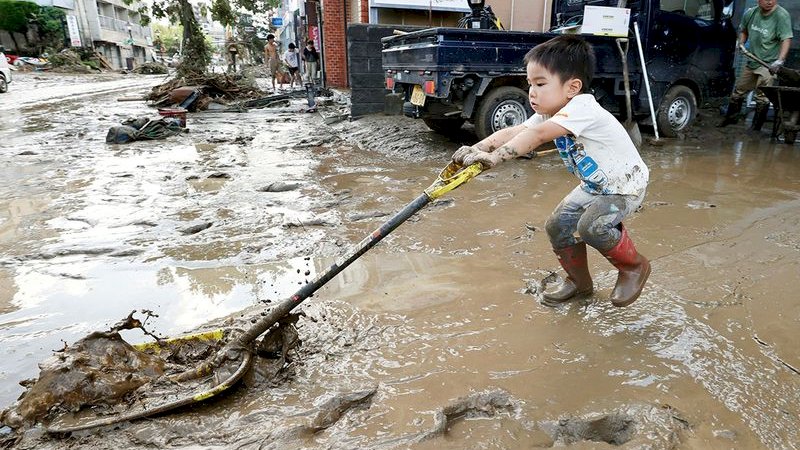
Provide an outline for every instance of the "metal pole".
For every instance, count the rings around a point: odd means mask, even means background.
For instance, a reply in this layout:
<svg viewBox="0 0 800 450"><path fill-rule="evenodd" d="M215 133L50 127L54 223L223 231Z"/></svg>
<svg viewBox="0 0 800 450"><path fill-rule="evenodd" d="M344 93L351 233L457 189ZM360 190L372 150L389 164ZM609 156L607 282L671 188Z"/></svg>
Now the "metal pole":
<svg viewBox="0 0 800 450"><path fill-rule="evenodd" d="M634 22L634 29L636 37L638 52L639 50L640 59L649 105L656 141L659 139L658 126L655 113L648 75L642 46L638 22Z"/></svg>
<svg viewBox="0 0 800 450"><path fill-rule="evenodd" d="M324 34L323 29L324 21L323 16L322 7L320 3L316 2L317 18L318 29L320 42L320 58L319 62L320 66L320 74L321 84L323 89L327 87L326 79L325 62L324 62L326 54L324 44Z"/></svg>

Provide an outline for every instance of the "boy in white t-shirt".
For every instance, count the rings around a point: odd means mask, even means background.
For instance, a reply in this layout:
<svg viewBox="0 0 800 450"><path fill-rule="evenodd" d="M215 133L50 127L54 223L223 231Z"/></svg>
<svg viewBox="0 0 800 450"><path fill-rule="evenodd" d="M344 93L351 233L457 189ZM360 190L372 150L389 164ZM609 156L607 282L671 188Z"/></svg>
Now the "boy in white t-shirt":
<svg viewBox="0 0 800 450"><path fill-rule="evenodd" d="M586 245L594 247L619 270L618 278L610 299L615 306L627 306L638 298L650 273L650 262L636 250L622 220L636 210L643 201L648 181L649 171L622 125L588 93L595 65L595 56L590 45L577 36L562 35L535 47L525 56L530 103L536 114L520 125L499 130L475 145L460 148L452 157L455 162L467 165L479 162L489 169L501 162L527 154L545 142L554 140L568 171L580 179L580 184L565 197L547 220L546 229L553 248L568 277L554 290L547 290L543 296L543 304L553 306L593 293L593 284L588 267Z"/></svg>
<svg viewBox="0 0 800 450"><path fill-rule="evenodd" d="M302 86L302 81L300 77L299 70L300 59L299 58L299 54L296 50L296 45L293 43L289 43L287 51L283 54L283 60L286 65L289 72L291 78L290 85L290 89L293 88L296 79L298 83L298 86Z"/></svg>

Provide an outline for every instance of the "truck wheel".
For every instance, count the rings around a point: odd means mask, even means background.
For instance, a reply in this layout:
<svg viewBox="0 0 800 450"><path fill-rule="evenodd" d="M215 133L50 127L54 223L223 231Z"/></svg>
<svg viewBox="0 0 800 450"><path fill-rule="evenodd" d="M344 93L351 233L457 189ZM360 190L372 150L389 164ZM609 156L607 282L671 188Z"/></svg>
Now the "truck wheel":
<svg viewBox="0 0 800 450"><path fill-rule="evenodd" d="M526 92L519 88L511 86L503 86L492 90L488 94L484 95L478 108L475 120L475 130L479 139L483 139L501 129L522 124L529 117L533 115Z"/></svg>
<svg viewBox="0 0 800 450"><path fill-rule="evenodd" d="M8 86L4 75L0 74L0 93L3 93L7 92L8 88Z"/></svg>
<svg viewBox="0 0 800 450"><path fill-rule="evenodd" d="M443 135L454 134L459 131L466 119L460 118L434 119L432 118L423 118L423 122L433 131Z"/></svg>
<svg viewBox="0 0 800 450"><path fill-rule="evenodd" d="M693 92L689 87L681 85L675 85L668 90L659 107L656 120L660 132L667 137L676 137L678 133L684 131L690 127L696 116L697 112L697 105L696 98Z"/></svg>

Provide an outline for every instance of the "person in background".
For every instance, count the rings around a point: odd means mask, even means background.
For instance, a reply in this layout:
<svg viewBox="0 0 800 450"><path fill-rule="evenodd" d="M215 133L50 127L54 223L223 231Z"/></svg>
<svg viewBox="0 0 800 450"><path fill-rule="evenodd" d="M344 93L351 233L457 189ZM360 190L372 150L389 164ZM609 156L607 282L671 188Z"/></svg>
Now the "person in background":
<svg viewBox="0 0 800 450"><path fill-rule="evenodd" d="M294 85L294 81L297 80L298 86L302 87L302 80L299 73L300 59L299 54L296 49L296 45L293 43L289 43L287 51L283 55L283 60L287 67L291 78L290 83L290 90Z"/></svg>
<svg viewBox="0 0 800 450"><path fill-rule="evenodd" d="M275 36L272 34L268 34L267 39L267 43L264 49L265 60L267 63L272 80L272 84L273 92L276 88L276 79L278 72L280 60L278 51L278 47L275 41Z"/></svg>
<svg viewBox="0 0 800 450"><path fill-rule="evenodd" d="M771 86L775 80L773 75L785 62L793 36L790 14L774 0L758 0L758 5L746 11L742 17L737 45L748 45L750 52L770 65L769 69L748 58L746 64L737 80L725 116L717 127L724 127L738 122L743 103L749 91L754 90L755 110L751 128L756 131L760 130L766 119L769 108L769 100L759 88L763 86Z"/></svg>
<svg viewBox="0 0 800 450"><path fill-rule="evenodd" d="M593 281L588 268L587 245L598 250L618 271L617 281L610 298L613 305L619 307L628 306L638 298L651 271L649 260L639 253L622 221L636 210L643 201L649 179L649 170L625 129L589 92L596 59L592 47L579 36L561 35L535 47L524 58L529 86L529 102L535 114L522 124L502 129L474 145L461 147L452 157L455 163L466 165L480 163L486 170L502 162L528 154L547 141L554 141L568 172L581 181L558 205L544 225L552 247L567 276L561 284L544 292L542 303L547 306L556 306L593 293Z"/></svg>
<svg viewBox="0 0 800 450"><path fill-rule="evenodd" d="M316 78L318 63L320 59L319 54L315 48L313 40L308 40L305 48L303 49L302 58L304 62L304 66L307 82L312 83L316 83Z"/></svg>

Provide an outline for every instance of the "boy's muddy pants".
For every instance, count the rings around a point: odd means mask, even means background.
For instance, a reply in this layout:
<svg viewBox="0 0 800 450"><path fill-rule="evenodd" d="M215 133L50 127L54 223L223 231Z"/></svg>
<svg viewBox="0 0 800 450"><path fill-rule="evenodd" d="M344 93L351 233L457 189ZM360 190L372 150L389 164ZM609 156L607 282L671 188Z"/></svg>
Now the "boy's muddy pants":
<svg viewBox="0 0 800 450"><path fill-rule="evenodd" d="M562 266L567 273L567 277L556 291L544 293L543 303L550 306L565 302L578 296L592 294L593 284L589 272L585 245L595 248L619 270L617 282L611 296L612 303L616 306L626 306L637 299L650 272L649 261L637 252L626 230L622 224L622 220L638 208L645 196L607 195L596 195L587 193L578 186L558 205L546 223L546 230L554 250ZM577 231L579 238L574 237Z"/></svg>

